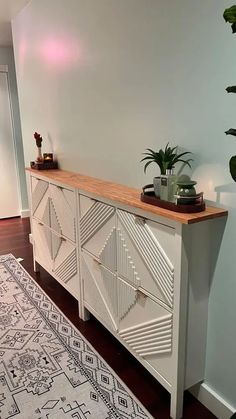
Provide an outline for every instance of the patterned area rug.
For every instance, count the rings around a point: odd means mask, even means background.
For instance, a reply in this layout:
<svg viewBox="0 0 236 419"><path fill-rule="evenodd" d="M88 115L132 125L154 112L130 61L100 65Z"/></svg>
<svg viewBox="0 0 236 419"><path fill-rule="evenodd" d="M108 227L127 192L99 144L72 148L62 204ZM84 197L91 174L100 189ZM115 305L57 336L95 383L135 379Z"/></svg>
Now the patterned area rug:
<svg viewBox="0 0 236 419"><path fill-rule="evenodd" d="M66 419L70 418L89 419L112 419L119 418L146 419L151 417L104 361L16 260L12 255L0 256L0 359L1 363L0 378L0 418L41 419Z"/></svg>

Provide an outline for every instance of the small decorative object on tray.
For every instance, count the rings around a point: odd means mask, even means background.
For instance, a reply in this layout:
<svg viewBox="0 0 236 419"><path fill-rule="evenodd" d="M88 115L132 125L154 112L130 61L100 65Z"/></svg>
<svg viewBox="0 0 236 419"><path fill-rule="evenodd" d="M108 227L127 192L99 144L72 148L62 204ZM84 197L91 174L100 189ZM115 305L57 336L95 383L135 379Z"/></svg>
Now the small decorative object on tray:
<svg viewBox="0 0 236 419"><path fill-rule="evenodd" d="M160 176L156 176L153 180L154 188L154 192L157 197L161 197L161 199L173 202L175 201L174 197L177 177L174 173L174 169L177 163L182 163L182 168L186 165L191 168L190 162L194 159L188 158L186 160L186 156L192 153L188 152L188 151L180 153L178 151L178 146L171 147L168 142L164 149L162 149L155 151L149 148L143 154L146 156L142 158L141 162L145 162L144 169L145 174L149 165L153 163L157 164L159 168L160 172Z"/></svg>
<svg viewBox="0 0 236 419"><path fill-rule="evenodd" d="M45 153L44 152L43 157L44 162L52 162L53 160L53 153Z"/></svg>
<svg viewBox="0 0 236 419"><path fill-rule="evenodd" d="M163 200L156 196L154 192L154 187L152 183L143 187L143 191L141 194L141 201L146 203L177 212L185 213L189 213L200 212L205 210L205 203L203 199L203 192L199 193L195 191L195 195L181 195L175 194L175 202L171 202Z"/></svg>
<svg viewBox="0 0 236 419"><path fill-rule="evenodd" d="M38 150L38 155L35 161L30 161L30 165L32 169L41 170L58 169L58 162L53 160L53 153L44 153L42 157L42 150L41 152L42 145L42 141L43 141L42 137L39 133L35 132L34 136Z"/></svg>

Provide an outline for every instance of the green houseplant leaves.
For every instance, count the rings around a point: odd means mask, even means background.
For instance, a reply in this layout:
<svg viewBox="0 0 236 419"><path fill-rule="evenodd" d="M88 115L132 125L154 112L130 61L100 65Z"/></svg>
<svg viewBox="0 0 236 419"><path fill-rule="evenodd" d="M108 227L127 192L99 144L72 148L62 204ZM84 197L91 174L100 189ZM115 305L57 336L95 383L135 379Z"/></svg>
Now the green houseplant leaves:
<svg viewBox="0 0 236 419"><path fill-rule="evenodd" d="M231 175L234 181L236 182L236 156L232 156L229 162L229 166Z"/></svg>
<svg viewBox="0 0 236 419"><path fill-rule="evenodd" d="M141 160L141 162L145 161L144 170L145 174L147 169L147 168L150 164L155 163L159 166L161 174L164 175L168 169L172 169L175 165L176 163L181 162L191 167L190 162L194 159L184 159L182 158L191 152L185 152L178 154L177 151L177 146L173 147L170 147L168 142L164 150L160 149L159 151L155 151L149 148L148 149L147 148L145 153L142 153L146 156Z"/></svg>
<svg viewBox="0 0 236 419"><path fill-rule="evenodd" d="M226 9L224 12L223 16L226 22L230 23L232 28L232 32L236 34L236 4L231 7ZM232 156L229 162L229 166L230 172L232 178L236 183L236 156ZM232 128L231 128L224 133L228 135L236 136L236 129ZM229 93L236 93L236 86L230 86L225 89Z"/></svg>
<svg viewBox="0 0 236 419"><path fill-rule="evenodd" d="M231 24L232 32L235 33L236 31L236 5L233 5L233 6L225 10L223 16L226 22L230 23Z"/></svg>

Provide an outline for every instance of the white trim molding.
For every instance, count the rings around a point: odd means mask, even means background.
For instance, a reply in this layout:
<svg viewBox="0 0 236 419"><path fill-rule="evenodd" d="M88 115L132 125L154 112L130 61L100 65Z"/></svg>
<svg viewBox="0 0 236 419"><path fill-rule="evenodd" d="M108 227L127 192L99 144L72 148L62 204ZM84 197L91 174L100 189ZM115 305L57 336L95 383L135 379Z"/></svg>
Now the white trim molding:
<svg viewBox="0 0 236 419"><path fill-rule="evenodd" d="M230 419L232 415L236 412L236 406L235 408L224 400L221 396L205 383L201 383L203 384L198 384L194 386L189 390L194 397L195 397L206 407L219 419Z"/></svg>
<svg viewBox="0 0 236 419"><path fill-rule="evenodd" d="M25 218L30 217L30 210L28 209L24 209L26 210L21 210L21 218Z"/></svg>

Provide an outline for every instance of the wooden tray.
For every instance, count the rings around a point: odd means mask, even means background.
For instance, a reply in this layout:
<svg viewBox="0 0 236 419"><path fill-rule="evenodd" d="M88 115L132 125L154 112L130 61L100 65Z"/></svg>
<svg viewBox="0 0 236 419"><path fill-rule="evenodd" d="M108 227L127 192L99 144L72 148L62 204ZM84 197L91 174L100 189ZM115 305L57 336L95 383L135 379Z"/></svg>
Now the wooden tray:
<svg viewBox="0 0 236 419"><path fill-rule="evenodd" d="M58 165L57 161L49 162L38 163L33 161L30 163L31 168L37 170L43 170L58 169Z"/></svg>
<svg viewBox="0 0 236 419"><path fill-rule="evenodd" d="M182 213L193 213L200 212L205 210L205 202L201 200L200 201L194 204L178 204L178 205L174 203L162 200L156 197L153 191L142 193L141 194L141 201L146 203L160 207L169 210Z"/></svg>

